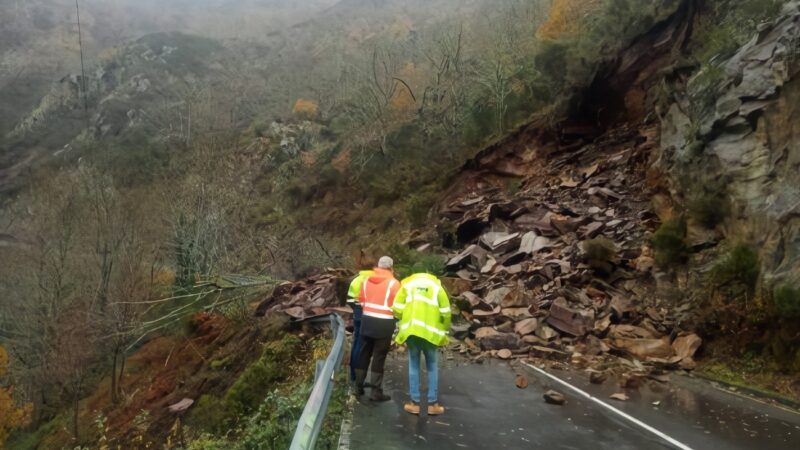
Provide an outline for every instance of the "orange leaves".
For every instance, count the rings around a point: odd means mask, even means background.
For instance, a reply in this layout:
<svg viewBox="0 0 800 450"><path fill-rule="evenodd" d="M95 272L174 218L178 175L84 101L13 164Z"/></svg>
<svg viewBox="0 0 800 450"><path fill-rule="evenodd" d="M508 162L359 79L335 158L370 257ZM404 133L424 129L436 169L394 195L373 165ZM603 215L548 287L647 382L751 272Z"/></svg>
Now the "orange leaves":
<svg viewBox="0 0 800 450"><path fill-rule="evenodd" d="M331 161L331 165L340 173L344 174L349 167L351 163L352 157L352 149L348 148L341 152Z"/></svg>
<svg viewBox="0 0 800 450"><path fill-rule="evenodd" d="M397 91L391 99L390 106L391 110L396 113L403 114L411 113L414 110L415 102L408 89L404 87Z"/></svg>
<svg viewBox="0 0 800 450"><path fill-rule="evenodd" d="M29 423L32 411L32 405L29 404L18 407L13 397L13 387L0 387L0 448L3 448L5 442L9 435L16 429L24 426ZM8 355L4 348L0 345L0 376L3 376L7 372L9 361Z"/></svg>
<svg viewBox="0 0 800 450"><path fill-rule="evenodd" d="M9 361L8 355L5 349L1 346L0 347L0 377L4 376L7 371L8 367Z"/></svg>
<svg viewBox="0 0 800 450"><path fill-rule="evenodd" d="M311 120L317 118L319 113L319 107L317 103L311 100L300 98L298 98L295 103L293 109L293 113L298 116L307 119Z"/></svg>
<svg viewBox="0 0 800 450"><path fill-rule="evenodd" d="M555 0L551 8L548 19L537 31L537 37L546 40L554 40L579 33L582 29L586 17L598 9L602 5L602 0Z"/></svg>
<svg viewBox="0 0 800 450"><path fill-rule="evenodd" d="M396 85L396 89L390 100L390 109L395 115L404 116L413 114L416 105L416 101L408 83L414 83L418 76L418 72L416 66L413 62L407 62L398 72L395 79Z"/></svg>

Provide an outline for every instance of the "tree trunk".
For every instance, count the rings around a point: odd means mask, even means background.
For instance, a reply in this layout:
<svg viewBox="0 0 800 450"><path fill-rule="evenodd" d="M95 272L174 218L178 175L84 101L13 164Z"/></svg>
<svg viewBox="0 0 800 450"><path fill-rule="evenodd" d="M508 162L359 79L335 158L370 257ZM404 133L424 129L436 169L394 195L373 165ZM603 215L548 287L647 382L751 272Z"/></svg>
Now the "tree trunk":
<svg viewBox="0 0 800 450"><path fill-rule="evenodd" d="M119 350L119 346L115 346L113 352L112 365L111 388L111 400L112 404L118 404L118 395L117 368L117 362Z"/></svg>
<svg viewBox="0 0 800 450"><path fill-rule="evenodd" d="M123 379L125 371L126 360L126 356L125 351L121 351L121 362L120 367L117 384L118 392L118 396L122 394L123 390Z"/></svg>
<svg viewBox="0 0 800 450"><path fill-rule="evenodd" d="M81 381L75 387L73 395L73 436L76 443L79 441L79 411L80 391Z"/></svg>

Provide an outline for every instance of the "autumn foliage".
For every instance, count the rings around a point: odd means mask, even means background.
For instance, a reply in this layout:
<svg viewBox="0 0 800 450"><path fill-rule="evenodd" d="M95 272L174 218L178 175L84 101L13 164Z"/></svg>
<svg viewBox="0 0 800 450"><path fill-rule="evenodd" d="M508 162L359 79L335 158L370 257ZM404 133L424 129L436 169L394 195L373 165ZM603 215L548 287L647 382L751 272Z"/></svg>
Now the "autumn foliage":
<svg viewBox="0 0 800 450"><path fill-rule="evenodd" d="M32 410L32 405L17 406L13 396L13 388L0 385L0 448L3 448L6 440L13 431L28 424L29 422ZM0 345L0 379L6 374L9 362L7 353L4 348Z"/></svg>
<svg viewBox="0 0 800 450"><path fill-rule="evenodd" d="M298 116L304 118L309 119L313 119L317 117L319 113L319 107L317 103L311 100L300 98L298 98L295 103L293 109L293 113Z"/></svg>
<svg viewBox="0 0 800 450"><path fill-rule="evenodd" d="M601 6L603 0L555 0L552 5L547 21L538 29L537 35L540 39L553 40L577 34L581 31L585 22L587 17Z"/></svg>

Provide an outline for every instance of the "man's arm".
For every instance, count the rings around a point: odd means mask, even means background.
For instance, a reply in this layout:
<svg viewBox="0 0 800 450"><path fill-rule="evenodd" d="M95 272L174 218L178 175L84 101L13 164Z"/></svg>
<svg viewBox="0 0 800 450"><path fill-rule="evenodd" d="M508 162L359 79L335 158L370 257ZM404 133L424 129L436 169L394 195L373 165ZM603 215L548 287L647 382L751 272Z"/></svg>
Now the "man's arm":
<svg viewBox="0 0 800 450"><path fill-rule="evenodd" d="M361 306L359 302L359 293L363 279L363 276L356 276L350 283L347 295L347 304L355 311L360 310Z"/></svg>
<svg viewBox="0 0 800 450"><path fill-rule="evenodd" d="M407 289L401 286L394 298L394 301L392 305L392 310L396 318L401 318L404 310L406 306L407 294Z"/></svg>
<svg viewBox="0 0 800 450"><path fill-rule="evenodd" d="M442 322L445 330L449 330L451 326L452 316L449 299L447 294L443 286L440 286L438 296L438 300Z"/></svg>

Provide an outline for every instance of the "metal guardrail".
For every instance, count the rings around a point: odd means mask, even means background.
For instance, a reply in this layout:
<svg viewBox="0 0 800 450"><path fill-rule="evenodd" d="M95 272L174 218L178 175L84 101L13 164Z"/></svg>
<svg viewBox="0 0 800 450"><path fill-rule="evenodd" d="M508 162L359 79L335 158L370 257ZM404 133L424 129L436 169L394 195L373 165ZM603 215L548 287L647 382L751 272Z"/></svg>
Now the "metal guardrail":
<svg viewBox="0 0 800 450"><path fill-rule="evenodd" d="M289 450L310 450L314 449L322 424L326 415L328 404L333 391L335 373L340 369L344 350L345 327L342 319L339 315L331 314L332 315L310 318L305 322L323 322L330 321L333 335L333 346L326 360L317 362L317 367L314 386L298 423L291 445Z"/></svg>

